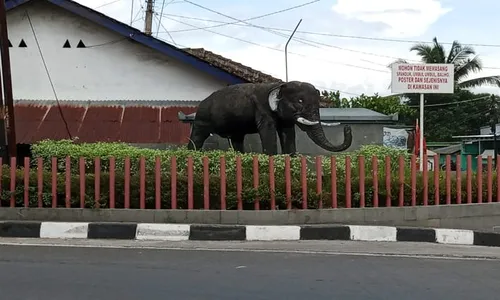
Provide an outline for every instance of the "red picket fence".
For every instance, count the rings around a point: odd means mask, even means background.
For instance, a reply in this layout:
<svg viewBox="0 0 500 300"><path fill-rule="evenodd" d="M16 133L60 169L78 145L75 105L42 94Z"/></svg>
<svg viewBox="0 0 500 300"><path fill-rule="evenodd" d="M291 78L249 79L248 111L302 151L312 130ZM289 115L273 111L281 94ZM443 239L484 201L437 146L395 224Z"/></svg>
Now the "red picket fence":
<svg viewBox="0 0 500 300"><path fill-rule="evenodd" d="M40 158L33 161L27 156L23 161L24 167L17 168L16 158L12 158L9 165L0 168L0 193L2 197L0 205L12 207L75 207L86 208L91 198L91 207L102 208L131 208L131 199L138 202L138 209L212 209L214 196L209 193L217 186L217 209L228 209L228 193L235 193L234 209L277 209L276 192L282 193L284 200L283 209L375 207L406 206L494 202L500 202L500 155L494 167L492 156L488 157L485 169L482 164L482 156L477 157L477 172L472 172L472 156L466 158L466 171L461 171L462 162L457 156L456 171L451 171L451 157L447 155L445 171L439 169L439 156L434 156L434 170L429 171L426 164L422 172L418 171L417 158L413 155L408 164L403 157L399 157L396 170L391 170L390 156L380 161L375 157L368 160L361 156L355 166L350 157L346 157L342 176L338 173L337 158L333 156L328 158L315 157L314 172L309 172L306 157L300 157L300 178L292 178L290 158L285 156L283 182L278 182L274 171L275 157L269 156L269 172L260 173L258 157L253 158L251 187L256 190L263 187L270 191L268 200L254 194L250 208L243 194L244 171L241 157L236 157L235 166L234 191L228 191L226 157L220 157L219 175L210 172L208 156L202 159L201 172L194 172L194 159L188 156L186 166L179 166L175 157L170 160L168 171L161 171L164 163L157 157L149 174L146 170L146 158L139 158L139 174L131 173L131 158L123 159L123 173L116 170L116 158L108 159L105 173L101 167L101 158L95 158L92 162L94 168L90 175L84 158L77 160L78 172L72 169L72 161L68 156L64 161L61 172L58 158L51 158L50 168L44 167L44 161ZM199 204L195 203L195 178L200 179ZM185 194L185 207L179 207L179 189ZM330 174L324 174L322 170L325 159L329 160ZM131 183L139 180L138 191L131 189ZM317 199L309 199L311 184ZM277 191L277 184L283 184L282 191ZM148 194L152 185L155 193ZM291 185L300 182L300 188ZM151 205L147 205L147 198L151 200ZM294 196L292 188L298 189ZM116 190L118 182L121 190ZM261 178L265 178L264 187ZM381 175L381 167L385 170ZM94 183L89 185L88 180Z"/></svg>

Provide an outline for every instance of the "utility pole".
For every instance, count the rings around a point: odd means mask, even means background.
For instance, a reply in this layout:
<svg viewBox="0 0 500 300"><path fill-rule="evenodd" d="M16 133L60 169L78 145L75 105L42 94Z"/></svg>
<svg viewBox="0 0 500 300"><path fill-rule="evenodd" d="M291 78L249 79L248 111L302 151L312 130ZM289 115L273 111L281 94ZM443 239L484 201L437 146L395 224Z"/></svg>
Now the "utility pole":
<svg viewBox="0 0 500 300"><path fill-rule="evenodd" d="M6 112L4 103L3 92L3 90L2 77L0 73L0 157L3 159L7 158L7 156L5 156L7 143L6 136L7 131L6 130L6 117L5 119ZM2 43L0 39L0 48ZM0 62L0 66L1 68L1 64Z"/></svg>
<svg viewBox="0 0 500 300"><path fill-rule="evenodd" d="M0 51L2 70L2 76L4 100L2 104L2 117L3 119L7 118L7 122L3 122L8 125L7 129L9 156L11 157L17 157L16 150L17 146L15 125L15 121L12 84L11 71L8 36L6 12L6 0L0 0ZM5 114L5 104L7 106L7 110Z"/></svg>
<svg viewBox="0 0 500 300"><path fill-rule="evenodd" d="M285 46L285 68L286 78L286 82L288 82L288 66L287 51L288 45L292 38L302 21L302 19L300 19L298 23L287 41L286 45Z"/></svg>
<svg viewBox="0 0 500 300"><path fill-rule="evenodd" d="M144 33L147 35L151 36L152 34L152 30L153 12L154 0L146 0L147 6L146 5L145 22L145 26Z"/></svg>

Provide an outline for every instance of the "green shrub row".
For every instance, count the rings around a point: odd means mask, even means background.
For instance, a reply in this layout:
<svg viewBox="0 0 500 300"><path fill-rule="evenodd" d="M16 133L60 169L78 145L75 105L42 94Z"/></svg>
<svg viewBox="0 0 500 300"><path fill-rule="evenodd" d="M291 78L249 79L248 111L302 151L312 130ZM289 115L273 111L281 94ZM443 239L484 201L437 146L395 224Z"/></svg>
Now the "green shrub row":
<svg viewBox="0 0 500 300"><path fill-rule="evenodd" d="M240 156L244 178L252 175L253 159L257 157L259 164L259 173L269 173L269 156L263 154L249 153L240 153L233 151L190 151L184 147L173 150L162 150L139 148L122 143L84 143L78 144L68 140L53 141L45 140L33 145L32 150L33 157L43 159L45 169L50 170L52 157L57 158L58 170L65 171L65 158L69 157L71 161L71 172L78 175L79 169L79 158L85 158L86 173L93 173L95 169L94 160L99 157L101 171L109 171L109 161L111 157L115 157L115 170L123 173L126 156L131 160L131 173L139 172L141 158L144 158L146 171L151 171L155 169L156 158L160 159L162 172L170 172L170 164L172 157L176 157L177 171L182 174L187 171L187 161L189 156L193 159L194 173L200 173L203 169L203 158L207 157L209 161L209 167L210 173L218 173L220 169L220 158L224 156L226 163L226 172L228 177L236 176L236 157ZM409 160L409 155L407 151L398 149L374 145L367 145L356 151L336 154L336 167L338 176L343 176L345 171L345 160L348 155L351 161L352 172L356 172L358 167L358 158L361 156L365 157L365 172L372 172L371 161L372 157L377 157L379 170L383 171L386 156L391 158L391 171L398 170L400 156L404 157L405 165ZM285 155L275 155L274 160L274 173L284 175L285 170ZM300 176L301 170L301 156L290 157L292 177ZM307 176L315 176L315 157L305 156L309 172ZM325 174L331 174L330 157L322 157L322 169ZM36 166L36 161L32 160L32 166Z"/></svg>

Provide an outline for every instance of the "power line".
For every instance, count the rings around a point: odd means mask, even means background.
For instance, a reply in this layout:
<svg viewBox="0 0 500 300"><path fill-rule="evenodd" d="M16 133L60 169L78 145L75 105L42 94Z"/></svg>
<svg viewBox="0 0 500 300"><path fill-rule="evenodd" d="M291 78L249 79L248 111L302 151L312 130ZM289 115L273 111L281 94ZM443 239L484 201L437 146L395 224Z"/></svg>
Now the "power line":
<svg viewBox="0 0 500 300"><path fill-rule="evenodd" d="M288 38L288 36L278 32L268 29L264 26L260 26L250 23L245 20L241 20L225 14L215 10L209 8L195 3L189 0L184 0L185 2L193 5L216 14L235 20L237 22L242 22L251 26L283 37ZM397 59L401 58L382 55L375 54L367 52L349 49L327 44L309 40L294 37L292 39L304 44L317 48L322 48L316 45L321 45L341 50L353 52L360 53L368 55L373 55L388 58Z"/></svg>
<svg viewBox="0 0 500 300"><path fill-rule="evenodd" d="M163 0L161 4L160 19L158 21L158 27L156 29L156 37L158 37L158 33L160 32L161 16L163 15L163 9L170 4L176 0L170 0L165 6L165 0ZM170 37L171 38L173 37L171 36L170 36L170 32L164 27L163 27ZM174 39L171 40L174 41Z"/></svg>
<svg viewBox="0 0 500 300"><path fill-rule="evenodd" d="M220 12L201 5L195 3L189 0L184 0L185 2L203 9L211 12L231 19L236 21L237 23L242 22L256 28L258 28L265 31L282 37L288 38L288 35L265 28L267 27L257 25L247 22L247 20L241 20ZM293 38L295 39L293 40L300 41L298 42L314 47L319 48L321 48L316 45L312 44L309 43L312 42L304 39ZM317 0L315 1L319 1L321 0Z"/></svg>
<svg viewBox="0 0 500 300"><path fill-rule="evenodd" d="M161 20L163 12L165 5L165 0L163 0L162 3L161 9L160 16L158 20L158 24L157 28L156 37L158 37L160 25L161 24ZM169 4L174 1L175 0L171 0L169 3Z"/></svg>
<svg viewBox="0 0 500 300"><path fill-rule="evenodd" d="M162 25L162 18L164 7L167 6L173 2L174 2L174 0L170 0L170 2L168 2L165 6L165 0L162 1L162 6L159 18L155 15L156 16L158 20L158 24L157 28L156 37L158 37L160 25L163 27L163 28L167 33L171 39L174 44L175 44L175 41L168 30Z"/></svg>
<svg viewBox="0 0 500 300"><path fill-rule="evenodd" d="M353 52L368 55L394 59L401 59L398 57L384 55L368 52L351 49L345 48L311 40L301 38L293 37L292 40L296 40L305 44L319 48L315 45L308 44L313 43L319 45L337 49L345 51ZM225 25L235 25L251 27L255 27L267 31L271 30L270 32L274 34L279 34L277 35L288 37L280 33L274 32L272 27L267 27L255 25L247 22L244 24L236 24L233 22L226 22L216 21L205 19L186 17L186 19L190 19L207 21L211 21L219 23L219 22ZM236 20L238 20L234 18L221 13L216 13ZM164 15L173 16L184 18L184 16L173 15L169 14ZM176 30L170 32L182 32L188 30ZM206 29L211 28L214 26L201 27ZM208 11L215 12L212 10L207 8ZM376 64L376 63L368 61L368 62ZM191 2L184 0L189 3Z"/></svg>
<svg viewBox="0 0 500 300"><path fill-rule="evenodd" d="M341 47L310 40L305 39L301 38L293 37L292 39L304 44L318 48L317 44L318 45L324 46L340 50L369 55L398 60L402 59L400 57L396 57L384 55L376 54L374 53L345 48ZM265 28L267 27L260 26L250 23L245 20L240 20L238 19L220 12L209 8L202 5L197 4L189 0L184 0L185 2L193 5L216 14L232 19L238 22L242 22L249 25L280 36L289 37L281 33L272 30Z"/></svg>
<svg viewBox="0 0 500 300"><path fill-rule="evenodd" d="M361 96L361 94L349 92L344 91L332 88L328 88L323 86L317 85L315 83L315 85L317 88L329 91L337 91L346 94L356 96ZM178 44L177 43L178 48L180 45L180 47L185 48L189 48L189 47L184 45ZM164 40L163 38L162 40Z"/></svg>
<svg viewBox="0 0 500 300"><path fill-rule="evenodd" d="M344 51L385 58L394 59L401 59L401 57L397 57L370 52L346 48L325 43L307 39L296 37L291 38L304 44L318 48L316 45L319 45ZM208 19L199 18L183 16L171 14L165 14L165 16L170 16L201 21L219 23L218 27L228 25L233 25L258 28L270 32L282 36L282 33L271 32L274 31L285 31L290 32L293 30L277 28L273 27L261 26L245 22L245 24L238 24L234 22L226 22ZM314 34L330 36L335 36L337 35L317 33L306 31L301 31L297 30L298 33ZM194 28L192 29L185 29L169 31L172 33L187 32L185 31L199 30ZM500 67L483 67L483 69L500 69ZM364 61L373 64L377 65L381 65L381 64L366 60L362 59ZM419 63L420 61L412 59L406 59L406 61L414 62ZM208 26L199 28L202 29L212 28L215 26ZM234 19L235 18L219 13L218 14ZM417 43L419 41L409 41ZM183 0L189 3L191 1ZM310 43L316 44L312 46ZM215 11L208 9L213 12Z"/></svg>
<svg viewBox="0 0 500 300"><path fill-rule="evenodd" d="M262 15L256 16L254 17L227 23L216 25L206 27L205 29L208 29L220 27L228 25L235 24L243 22L248 21L259 19L270 16L278 14L292 10L309 5L320 1L322 0L314 0L309 2L287 8ZM184 3L185 0L183 0Z"/></svg>
<svg viewBox="0 0 500 300"><path fill-rule="evenodd" d="M442 106L455 105L463 103L475 102L481 100L486 99L491 97L489 96L485 96L481 97L472 99L459 101L443 103L433 104L426 105L423 107L435 107ZM413 105L408 107L417 108L420 106L418 105Z"/></svg>
<svg viewBox="0 0 500 300"><path fill-rule="evenodd" d="M121 38L107 42L102 43L98 44L91 45L87 45L86 48L95 48L110 45L127 40L129 38L127 37L123 37ZM131 24L132 24L137 21L142 19L144 18L138 18L140 14L144 12L143 6L141 4L141 6L136 14L136 15L132 20Z"/></svg>
<svg viewBox="0 0 500 300"><path fill-rule="evenodd" d="M111 1L98 6L92 9L97 9L102 7L107 6L114 3L121 1L122 0L113 0L115 1Z"/></svg>
<svg viewBox="0 0 500 300"><path fill-rule="evenodd" d="M139 1L139 10L137 14L136 15L133 20L131 19L130 27L131 25L132 27L132 24L138 20L137 17L138 19L139 13L140 13L144 12L144 8L143 4L141 0L137 0ZM132 9L133 11L133 3L132 5ZM131 16L132 14L132 13L131 11ZM134 1L136 0L131 0ZM143 19L142 17L141 19Z"/></svg>
<svg viewBox="0 0 500 300"><path fill-rule="evenodd" d="M186 17L184 18L192 19L196 19L205 21L220 22L221 24L213 26L199 27L190 24L182 23L196 28L192 30L204 30L211 28L229 25L244 25L238 23L243 22L249 26L261 29L280 36L287 37L287 36L275 31L271 27L267 27L255 25L246 21L255 19L275 14L281 12L311 4L321 0L317 0L279 11L266 14L243 20L240 20L222 13L187 0L182 1L225 17L235 20L235 22L228 22L216 21L198 18ZM397 57L379 54L363 51L345 48L333 45L301 38L294 37L294 39L302 43L317 48L321 48L316 45L319 45L344 51L386 58L395 59L402 59ZM175 45L175 42L170 32L180 32L178 31L173 31L169 32L161 23L161 17L163 17L163 11L164 5L162 5L162 11L160 14L160 20L158 25L157 36L159 32L159 26L161 25L174 43ZM377 65L381 64L366 60L363 61ZM495 67L482 67L485 69L500 69ZM416 60L406 59L408 61L419 62ZM180 18L185 16L176 16ZM173 20L181 23L179 20ZM175 0L171 0L170 4ZM170 15L169 13L164 15Z"/></svg>
<svg viewBox="0 0 500 300"><path fill-rule="evenodd" d="M174 45L178 46L178 45L175 41L172 36L165 27L162 23L162 22L161 18L162 19L161 15L159 18L156 14L154 15L158 22L158 26L161 26L165 31L166 29L167 33L169 36L171 40L174 44ZM158 38L158 30L157 33L157 37L155 38Z"/></svg>
<svg viewBox="0 0 500 300"><path fill-rule="evenodd" d="M164 17L173 21L190 26L215 34L239 41L257 46L275 51L284 52L284 50L277 48L275 48L250 41L217 32L207 29L203 28L184 22L168 17ZM372 68L359 66L346 63L336 62L309 56L302 54L288 51L288 53L303 57L317 60L327 62L334 64L340 65L367 70L379 72L387 74L391 72L384 70L374 69Z"/></svg>
<svg viewBox="0 0 500 300"><path fill-rule="evenodd" d="M285 37L287 36L277 32L270 30L266 29L266 27L255 25L246 21L257 18L262 16L258 16L253 18L249 18L245 20L241 20L211 9L188 0L184 0L184 2L188 3L203 9L222 16L232 19L236 21L236 23L241 22L245 23L249 25L269 32L275 34ZM311 43L321 44L321 45L339 49L341 50L345 50L364 53L365 54L372 54L367 52L359 51L349 49L345 49L341 47L325 44L313 41L302 39L294 38L298 41L307 45L319 48L321 48L316 45L310 44ZM176 20L173 20L190 26L201 28L196 26ZM375 70L379 72L390 73L370 68L360 67L364 69ZM400 59L395 57L389 57L395 59ZM208 31L213 33L220 34L212 31ZM319 0L311 2L313 3L319 1ZM207 30L207 28L203 28L202 30ZM271 49L276 50L275 47ZM269 48L271 47L266 47Z"/></svg>
<svg viewBox="0 0 500 300"><path fill-rule="evenodd" d="M173 1L169 4L177 4L185 2L182 0L177 0L179 1Z"/></svg>
<svg viewBox="0 0 500 300"><path fill-rule="evenodd" d="M134 8L134 4L135 0L131 0L131 5L130 20L130 26L132 26L133 22L133 16Z"/></svg>
<svg viewBox="0 0 500 300"><path fill-rule="evenodd" d="M229 18L236 21L238 23L242 22L250 26L255 27L274 34L280 35L280 36L288 38L288 36L282 33L277 32L266 28L262 26L255 25L251 23L247 22L247 20L241 20L214 10L204 6L200 5L188 0L184 0L184 2L185 2L203 9L222 16ZM313 2L317 2L321 0L316 0Z"/></svg>
<svg viewBox="0 0 500 300"><path fill-rule="evenodd" d="M132 27L132 24L138 20L139 14L143 13L144 11L143 6L141 5L138 11L133 19L131 19L130 27L131 25Z"/></svg>
<svg viewBox="0 0 500 300"><path fill-rule="evenodd" d="M418 44L420 43L425 44L433 44L433 42L422 41L418 40L405 40L393 39L383 38L371 37L361 36L345 35L326 33L322 33L306 31L296 31L298 32L306 34L326 36L341 38L352 39L358 39L376 41L390 42L399 43L405 43ZM460 43L463 45L479 47L489 47L500 48L500 44L493 44L471 43ZM452 45L454 42L438 42L441 44ZM274 28L275 30L288 31L288 29L284 29Z"/></svg>
<svg viewBox="0 0 500 300"><path fill-rule="evenodd" d="M277 35L288 38L288 36L279 32L272 30L268 29L264 26L260 26L247 22L247 20L241 20L220 12L209 8L202 5L197 4L189 0L184 0L185 2L203 9L222 16L235 20L237 22L242 22L251 26L271 33ZM302 43L314 47L321 48L316 45L310 43L320 44L320 45L338 49L362 53L372 55L372 54L365 52L348 49L345 49L341 47L326 44L299 38L293 38L293 39ZM394 59L400 59L395 57L394 57ZM384 56L387 57L389 56Z"/></svg>
<svg viewBox="0 0 500 300"><path fill-rule="evenodd" d="M299 33L313 35L333 37L349 39L359 39L366 40L388 42L401 43L405 43L418 44L416 43L432 44L433 42L422 41L418 40L406 40L394 39L371 37L364 36L344 35L338 34L317 32L309 31L297 30L296 33ZM217 23L221 24L215 27L230 25L243 26L247 27L251 25L244 24L240 24L233 22L227 22L215 20L200 18L169 14L168 16L176 16L181 18L209 22ZM500 48L500 44L494 44L472 43L461 43L464 45L480 47L493 47ZM291 32L294 30L284 28L270 27L266 27L266 28L278 31ZM195 31L198 29L178 29L170 32L182 32ZM454 43L450 42L440 42L440 44L446 44L450 45ZM213 26L208 26L204 28L213 28Z"/></svg>

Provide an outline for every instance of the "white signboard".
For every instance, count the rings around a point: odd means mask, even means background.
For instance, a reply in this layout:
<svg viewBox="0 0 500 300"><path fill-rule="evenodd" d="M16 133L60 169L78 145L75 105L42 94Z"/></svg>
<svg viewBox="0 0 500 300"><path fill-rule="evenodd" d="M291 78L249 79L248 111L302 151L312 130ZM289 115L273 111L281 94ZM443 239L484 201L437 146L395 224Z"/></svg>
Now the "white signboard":
<svg viewBox="0 0 500 300"><path fill-rule="evenodd" d="M454 93L454 64L414 64L394 63L392 66L392 70L391 91L394 93L417 93L421 94L438 93Z"/></svg>

